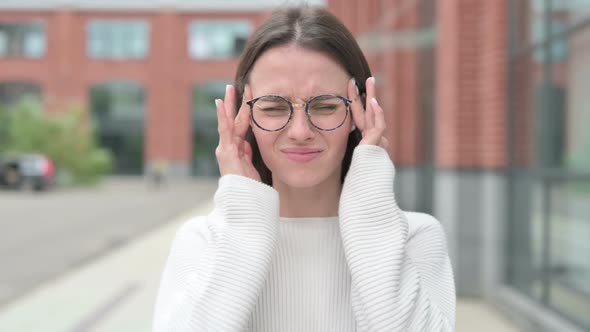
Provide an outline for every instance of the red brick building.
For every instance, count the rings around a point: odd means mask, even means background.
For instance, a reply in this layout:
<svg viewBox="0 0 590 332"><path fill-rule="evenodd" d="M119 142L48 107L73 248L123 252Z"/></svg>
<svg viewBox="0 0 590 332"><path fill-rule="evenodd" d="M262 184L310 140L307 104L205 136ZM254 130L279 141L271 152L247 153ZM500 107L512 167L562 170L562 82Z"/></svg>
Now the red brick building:
<svg viewBox="0 0 590 332"><path fill-rule="evenodd" d="M388 113L391 126L388 133L392 146L392 156L400 166L434 161L442 167L501 167L506 164L506 122L496 113L497 109L505 109L506 25L503 1L487 5L473 4L440 7L426 6L429 1L418 1L419 5L408 6L406 1L370 1L330 1L328 5L360 39L371 61L373 70L380 81L381 98L386 107L396 111ZM192 161L191 90L197 84L214 80L231 81L236 67L236 57L195 59L189 52L190 22L246 20L254 29L266 15L264 8L252 11L217 8L210 9L140 8L111 8L104 5L99 8L88 6L5 10L0 13L0 22L38 22L42 24L46 47L43 54L33 58L13 57L0 58L0 82L27 82L39 85L44 103L49 111L58 111L71 102L90 106L90 92L94 86L113 81L130 81L142 88L145 96L145 162L163 158L182 169ZM145 24L148 28L145 54L138 56L92 56L88 39L92 23L125 21ZM426 95L438 100L437 115L442 121L430 122L424 119L427 106L421 98ZM438 43L446 46L438 49L438 57L434 57L435 15L440 23L452 22L438 30ZM484 33L489 41L479 53L466 51L480 41ZM485 22L475 15L459 15L464 12L489 11ZM435 138L424 125L438 125ZM470 112L473 108L490 110L477 114ZM414 40L414 31L420 31L422 40ZM392 38L387 37L391 31L397 31L399 36ZM442 86L434 83L435 77L445 82ZM430 83L432 88L425 92L423 83ZM489 148L480 149L481 144L490 144ZM444 87L434 92L433 85ZM487 85L473 84L477 79ZM423 43L418 49L411 43ZM458 90L466 97L459 98Z"/></svg>
<svg viewBox="0 0 590 332"><path fill-rule="evenodd" d="M502 214L485 214L472 209L484 209L488 198L498 200L504 194L505 178L499 173L508 166L507 133L507 13L506 1L412 1L390 0L380 1L355 2L351 7L340 1L329 2L333 11L355 29L360 42L370 59L372 69L378 81L381 103L388 112L388 137L391 143L390 153L397 169L396 186L400 203L408 208L432 212L444 223L450 242L450 249L457 276L459 295L484 295L500 276L500 262L488 260L484 265L478 262L482 256L494 257L498 238L484 235L483 225L489 225L494 232L500 231L499 225L492 220ZM472 221L475 216L486 220ZM478 191L488 196L473 195Z"/></svg>
<svg viewBox="0 0 590 332"><path fill-rule="evenodd" d="M167 160L173 173L188 174L192 153L191 91L197 85L212 81L232 81L237 63L236 53L200 57L190 53L191 24L201 22L245 22L250 30L260 22L265 12L260 8L215 8L211 9L191 8L109 8L107 4L99 7L72 5L30 9L16 8L0 10L0 22L8 26L12 24L39 24L45 45L42 51L29 57L10 54L0 58L0 81L6 84L21 82L38 86L46 109L51 112L59 111L71 104L81 104L91 107L91 89L107 82L126 82L139 88L143 96L142 107L144 126L144 158L146 163L155 160ZM125 33L125 21L145 29L139 55L123 50L118 54L93 54L91 42L92 24L105 25L102 30L111 29L111 34ZM103 44L110 43L122 49L122 43L132 43L140 34L118 42L106 32ZM136 166L121 171L139 173L141 169ZM119 32L116 26L109 26L119 24Z"/></svg>
<svg viewBox="0 0 590 332"><path fill-rule="evenodd" d="M587 83L590 76L590 6L582 2L511 0L486 1L464 0L328 0L325 4L353 31L370 61L378 86L378 97L386 112L391 155L396 165L396 195L402 208L433 213L446 229L459 296L482 297L504 309L520 323L560 332L590 327L586 313L590 311L590 264L579 254L587 251L590 175L590 143ZM241 1L210 2L204 1L157 1L142 5L127 1L77 2L20 0L0 3L0 102L10 102L14 96L31 91L40 95L48 112L58 112L71 102L89 106L100 125L102 144L117 150L120 172L143 173L159 160L167 161L170 174L215 174L216 133L213 97L222 97L224 84L231 82L245 38L264 18L271 6L282 1L257 1L254 5Z"/></svg>
<svg viewBox="0 0 590 332"><path fill-rule="evenodd" d="M378 81L380 101L388 114L388 135L392 145L390 152L397 169L395 186L398 200L403 207L429 212L435 215L446 228L459 296L483 297L495 304L526 329L560 331L590 330L590 320L581 312L590 312L590 271L590 265L582 253L590 250L584 237L590 236L590 135L585 134L590 123L590 100L587 87L590 79L590 6L587 2L514 0L488 1L459 0L437 1L374 0L349 2L333 0L328 5L355 33L371 62L371 67Z"/></svg>

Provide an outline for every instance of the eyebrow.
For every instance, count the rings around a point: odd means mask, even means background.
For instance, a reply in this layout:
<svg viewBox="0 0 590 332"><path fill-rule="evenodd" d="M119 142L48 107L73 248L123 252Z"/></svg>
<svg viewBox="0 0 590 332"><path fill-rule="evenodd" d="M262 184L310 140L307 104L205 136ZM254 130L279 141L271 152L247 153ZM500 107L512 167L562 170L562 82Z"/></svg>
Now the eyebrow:
<svg viewBox="0 0 590 332"><path fill-rule="evenodd" d="M338 93L331 92L328 92L324 93L320 93L312 96L308 96L304 99L302 100L308 101L315 97L322 95L341 95ZM275 96L279 96L288 100L293 101L290 96L284 95L277 95Z"/></svg>

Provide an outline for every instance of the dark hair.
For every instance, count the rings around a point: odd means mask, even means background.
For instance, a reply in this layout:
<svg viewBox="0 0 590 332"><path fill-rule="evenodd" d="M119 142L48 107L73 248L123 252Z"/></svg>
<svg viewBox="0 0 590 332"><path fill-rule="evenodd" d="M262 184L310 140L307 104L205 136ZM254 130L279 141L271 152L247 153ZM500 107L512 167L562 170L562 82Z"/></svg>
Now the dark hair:
<svg viewBox="0 0 590 332"><path fill-rule="evenodd" d="M266 51L274 47L292 44L302 48L318 51L330 56L344 68L356 81L361 97L365 95L365 81L371 74L367 61L352 33L332 14L322 7L302 5L303 6L281 8L273 11L269 17L253 34L249 39L241 56L235 78L236 98L236 113L241 105L245 85L249 80L250 73L257 59ZM253 164L259 173L263 182L272 186L272 173L264 163L251 128L249 128L245 139L251 144L253 152ZM358 145L362 137L358 128L349 134L346 151L342 163L341 181L343 182L350 165L354 148ZM365 100L361 98L363 105Z"/></svg>

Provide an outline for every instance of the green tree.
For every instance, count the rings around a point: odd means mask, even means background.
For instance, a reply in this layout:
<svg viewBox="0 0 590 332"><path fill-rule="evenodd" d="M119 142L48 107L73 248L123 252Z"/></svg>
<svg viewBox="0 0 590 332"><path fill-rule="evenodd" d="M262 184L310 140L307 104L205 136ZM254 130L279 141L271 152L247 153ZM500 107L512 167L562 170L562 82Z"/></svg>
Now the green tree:
<svg viewBox="0 0 590 332"><path fill-rule="evenodd" d="M87 108L75 107L56 114L48 114L43 111L39 102L28 98L15 106L0 110L0 153L7 154L34 153L41 153L50 157L55 163L58 171L65 174L75 182L88 184L96 182L103 175L111 171L113 163L113 157L109 151L97 146L94 129Z"/></svg>
<svg viewBox="0 0 590 332"><path fill-rule="evenodd" d="M8 135L9 121L8 112L1 104L0 107L0 152L4 150L6 145L8 141Z"/></svg>

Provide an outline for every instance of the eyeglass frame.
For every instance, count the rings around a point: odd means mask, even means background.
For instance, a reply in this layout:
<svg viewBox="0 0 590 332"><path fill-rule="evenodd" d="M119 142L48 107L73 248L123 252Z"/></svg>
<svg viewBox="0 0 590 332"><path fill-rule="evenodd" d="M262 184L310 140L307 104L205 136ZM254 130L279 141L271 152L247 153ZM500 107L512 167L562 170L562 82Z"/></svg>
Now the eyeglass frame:
<svg viewBox="0 0 590 332"><path fill-rule="evenodd" d="M333 131L343 126L350 112L350 106L353 101L342 96L337 95L333 94L321 94L323 95L314 96L304 103L294 103L284 97L276 95L263 95L246 102L250 107L250 115L253 122L259 129L269 132L274 132L279 131L283 129L288 125L291 120L293 116L294 110L294 106L304 105L304 110L310 124L319 130L326 131ZM324 129L317 126L311 121L311 116L309 113L309 106L311 102L320 97L325 97L327 96L334 97L338 98L344 102L346 107L346 113L344 118L341 124L334 128L330 129ZM253 111L253 105L260 99L266 97L277 97L286 101L290 108L289 118L283 126L277 129L272 130L264 128L258 124L254 118Z"/></svg>

